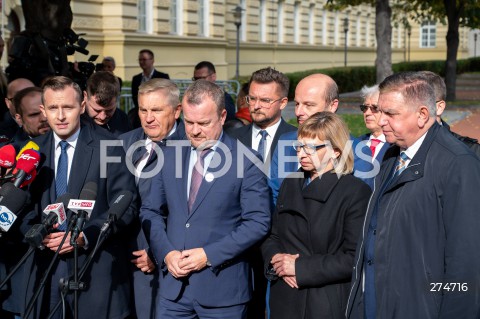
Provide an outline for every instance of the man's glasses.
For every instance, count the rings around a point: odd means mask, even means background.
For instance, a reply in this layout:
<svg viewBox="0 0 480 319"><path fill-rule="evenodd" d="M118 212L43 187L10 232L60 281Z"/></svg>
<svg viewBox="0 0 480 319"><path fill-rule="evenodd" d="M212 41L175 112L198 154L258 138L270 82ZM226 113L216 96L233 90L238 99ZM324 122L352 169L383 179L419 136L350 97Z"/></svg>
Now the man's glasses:
<svg viewBox="0 0 480 319"><path fill-rule="evenodd" d="M361 106L360 104L360 108L363 113L364 113L369 109L370 109L372 113L378 113L379 111L377 106L375 105L366 105L362 104Z"/></svg>
<svg viewBox="0 0 480 319"><path fill-rule="evenodd" d="M192 76L192 81L196 81L201 79L205 79L211 76L213 73L211 73L205 76L193 77Z"/></svg>
<svg viewBox="0 0 480 319"><path fill-rule="evenodd" d="M273 103L280 101L284 98L283 97L278 99L274 100L267 98L260 98L252 97L247 95L245 98L246 103L250 106L252 106L256 105L257 101L261 107L269 108L270 107L274 104Z"/></svg>
<svg viewBox="0 0 480 319"><path fill-rule="evenodd" d="M317 150L327 146L327 144L315 145L310 143L304 144L299 141L294 141L292 146L296 152L299 152L301 148L307 155L311 155L314 154Z"/></svg>

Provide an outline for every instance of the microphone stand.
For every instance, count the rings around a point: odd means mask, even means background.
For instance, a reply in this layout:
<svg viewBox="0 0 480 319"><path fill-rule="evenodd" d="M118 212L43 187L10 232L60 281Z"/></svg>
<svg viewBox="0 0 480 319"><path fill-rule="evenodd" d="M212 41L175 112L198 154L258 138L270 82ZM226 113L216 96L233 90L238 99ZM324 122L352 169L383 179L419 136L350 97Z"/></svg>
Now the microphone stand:
<svg viewBox="0 0 480 319"><path fill-rule="evenodd" d="M86 216L86 212L81 211L78 215L77 221L79 221L80 225L77 224L72 230L70 242L74 249L74 276L73 281L69 281L68 278L63 282L62 293L64 289L68 292L72 290L74 291L74 299L73 303L74 309L74 319L78 319L78 294L79 290L83 290L86 288L83 282L79 282L78 269L78 251L79 247L77 241L78 236L82 232Z"/></svg>
<svg viewBox="0 0 480 319"><path fill-rule="evenodd" d="M25 261L35 250L35 248L31 246L30 246L28 250L24 255L14 267L11 271L6 277L0 284L0 289L4 287L4 286L8 281L16 272Z"/></svg>
<svg viewBox="0 0 480 319"><path fill-rule="evenodd" d="M44 273L39 286L35 292L33 297L29 302L26 309L25 314L23 317L24 319L28 319L28 317L32 311L35 304L38 298L46 283L46 281L54 265L58 258L61 249L67 237L73 226L76 222L76 215L72 215L68 228L63 237L61 242L54 255L47 269Z"/></svg>
<svg viewBox="0 0 480 319"><path fill-rule="evenodd" d="M83 276L93 260L99 249L109 235L109 231L110 227L117 219L115 215L109 217L108 222L105 222L101 229L100 233L95 246L91 252L88 256L78 274L78 278L75 280L75 270L77 269L75 266L74 275L74 279L76 283L83 278ZM62 303L60 299L55 306L50 312L47 319L51 319ZM67 279L63 284L62 294L65 294L70 291L70 284ZM78 282L82 287L79 289L73 291L77 292L85 288L84 283Z"/></svg>

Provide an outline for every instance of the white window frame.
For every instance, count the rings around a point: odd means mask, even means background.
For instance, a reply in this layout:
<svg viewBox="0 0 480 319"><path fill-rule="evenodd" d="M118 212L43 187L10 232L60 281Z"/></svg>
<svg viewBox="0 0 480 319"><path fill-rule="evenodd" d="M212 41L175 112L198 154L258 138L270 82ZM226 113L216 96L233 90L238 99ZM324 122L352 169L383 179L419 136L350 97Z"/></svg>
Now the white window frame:
<svg viewBox="0 0 480 319"><path fill-rule="evenodd" d="M240 40L245 42L246 40L247 42L247 7L246 0L241 0L240 5L241 8L243 9L242 14L241 23L242 23L240 31Z"/></svg>
<svg viewBox="0 0 480 319"><path fill-rule="evenodd" d="M328 20L327 11L324 10L323 12L322 21L322 43L325 47L328 43Z"/></svg>
<svg viewBox="0 0 480 319"><path fill-rule="evenodd" d="M284 2L285 1L281 0L278 2L277 15L278 13L278 18L277 39L278 43L284 43L284 31L283 33L284 27Z"/></svg>
<svg viewBox="0 0 480 319"><path fill-rule="evenodd" d="M208 0L198 0L199 7L198 14L198 35L204 37L209 37L210 33L209 34L210 28L209 27L210 5L210 1Z"/></svg>
<svg viewBox="0 0 480 319"><path fill-rule="evenodd" d="M419 45L420 48L435 48L436 46L436 34L437 36L436 27L436 23L432 21L426 21L421 24L420 30Z"/></svg>
<svg viewBox="0 0 480 319"><path fill-rule="evenodd" d="M170 16L172 17L170 21L171 30L170 34L181 35L183 34L183 0L171 0L170 12Z"/></svg>
<svg viewBox="0 0 480 319"><path fill-rule="evenodd" d="M309 44L314 45L315 43L315 4L313 3L311 3L309 7Z"/></svg>
<svg viewBox="0 0 480 319"><path fill-rule="evenodd" d="M297 1L294 4L294 42L295 44L299 44L300 43L301 33L300 27L301 23L301 2Z"/></svg>
<svg viewBox="0 0 480 319"><path fill-rule="evenodd" d="M137 6L138 15L137 19L138 23L138 32L144 32L142 33L152 34L153 32L153 5L152 0L139 0ZM143 4L144 12L142 12L142 11L142 6Z"/></svg>
<svg viewBox="0 0 480 319"><path fill-rule="evenodd" d="M266 23L267 19L266 14L267 16L266 4L266 0L260 0L259 9L259 19L260 23L259 25L260 41L262 42L266 42L267 40L267 27Z"/></svg>

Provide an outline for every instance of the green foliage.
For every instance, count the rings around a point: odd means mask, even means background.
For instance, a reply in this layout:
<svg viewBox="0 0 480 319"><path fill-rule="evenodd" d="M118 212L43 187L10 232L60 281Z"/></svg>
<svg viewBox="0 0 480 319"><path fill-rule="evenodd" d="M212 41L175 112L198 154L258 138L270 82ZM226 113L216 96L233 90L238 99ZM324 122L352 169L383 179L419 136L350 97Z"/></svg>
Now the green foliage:
<svg viewBox="0 0 480 319"><path fill-rule="evenodd" d="M289 73L286 74L290 81L289 99L293 99L296 86L300 80L309 75L316 73L322 73L331 76L336 82L339 88L340 93L350 92L359 90L365 85L369 86L375 84L376 78L375 67L363 66L361 67L343 67L324 69L318 69ZM404 62L393 64L392 68L394 72L411 71L418 71L427 70L445 76L445 60L433 60L431 61L426 61ZM461 74L467 72L476 72L480 71L480 57L476 57L457 61L457 74Z"/></svg>
<svg viewBox="0 0 480 319"><path fill-rule="evenodd" d="M340 114L341 118L344 120L348 127L351 134L356 137L365 134L369 132L365 125L364 121L363 116L362 114ZM288 119L287 122L292 125L298 127L298 124L295 117L292 119Z"/></svg>

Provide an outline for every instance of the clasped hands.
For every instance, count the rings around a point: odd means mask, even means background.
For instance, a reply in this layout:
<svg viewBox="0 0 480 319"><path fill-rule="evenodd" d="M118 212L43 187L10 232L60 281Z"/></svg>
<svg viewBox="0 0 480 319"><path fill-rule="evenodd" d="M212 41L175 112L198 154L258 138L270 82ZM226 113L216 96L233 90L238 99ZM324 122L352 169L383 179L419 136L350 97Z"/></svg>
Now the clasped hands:
<svg viewBox="0 0 480 319"><path fill-rule="evenodd" d="M193 249L185 250L181 251L175 250L171 251L166 255L165 259L165 263L169 271L173 277L178 278L184 277L188 276L191 272L198 271L205 268L208 260L205 252L203 248L195 248Z"/></svg>
<svg viewBox="0 0 480 319"><path fill-rule="evenodd" d="M299 288L296 281L295 266L295 262L299 255L300 254L291 255L293 254L288 254L278 253L280 254L275 254L272 258L270 262L277 276L281 277L291 288Z"/></svg>
<svg viewBox="0 0 480 319"><path fill-rule="evenodd" d="M47 248L55 252L59 247L65 233L66 232L53 232L44 237L42 244ZM73 251L74 247L70 243L70 239L71 235L69 232L60 251L59 250L59 254L65 254ZM85 246L85 240L83 232L81 232L78 237L76 241L78 246L81 247ZM57 228L58 224L53 227Z"/></svg>

